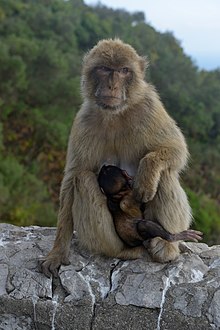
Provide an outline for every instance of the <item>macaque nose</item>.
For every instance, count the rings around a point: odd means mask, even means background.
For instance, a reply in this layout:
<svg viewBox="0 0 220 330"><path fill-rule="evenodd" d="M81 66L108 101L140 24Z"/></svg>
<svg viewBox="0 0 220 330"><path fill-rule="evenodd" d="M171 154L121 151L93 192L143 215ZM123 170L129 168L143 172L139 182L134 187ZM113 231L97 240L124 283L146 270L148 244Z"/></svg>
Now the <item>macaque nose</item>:
<svg viewBox="0 0 220 330"><path fill-rule="evenodd" d="M109 78L109 90L115 91L114 90L118 89L119 85L119 79L118 72L116 71L112 71L112 72Z"/></svg>
<svg viewBox="0 0 220 330"><path fill-rule="evenodd" d="M111 84L113 85L109 85L109 90L113 91L117 89L117 85L115 84Z"/></svg>

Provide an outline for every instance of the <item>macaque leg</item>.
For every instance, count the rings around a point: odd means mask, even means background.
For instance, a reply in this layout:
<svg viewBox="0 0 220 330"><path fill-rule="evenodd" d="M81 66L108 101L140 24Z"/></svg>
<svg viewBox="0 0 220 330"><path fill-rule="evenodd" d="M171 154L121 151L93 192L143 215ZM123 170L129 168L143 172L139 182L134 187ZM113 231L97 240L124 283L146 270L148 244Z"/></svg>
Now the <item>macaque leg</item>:
<svg viewBox="0 0 220 330"><path fill-rule="evenodd" d="M74 177L74 191L73 216L75 220L74 227L78 236L80 245L90 251L103 254L109 256L117 254L123 247L123 243L117 235L114 226L113 220L106 204L106 198L99 188L96 176L92 171L81 171Z"/></svg>
<svg viewBox="0 0 220 330"><path fill-rule="evenodd" d="M149 255L145 247L142 245L143 246L139 246L130 248L124 248L117 256L117 258L124 260L135 259L143 258L144 256L145 260L147 257L150 261L150 259Z"/></svg>
<svg viewBox="0 0 220 330"><path fill-rule="evenodd" d="M190 225L192 217L191 214L191 209L188 202L187 197L184 191L180 185L177 174L171 172L165 171L161 174L161 178L159 183L158 190L154 198L151 202L147 203L144 215L146 219L156 219L163 227L165 229L172 234L175 234L184 231L188 229ZM154 260L160 262L166 262L174 260L178 257L179 253L179 242L169 242L159 237L157 237L151 240L148 250Z"/></svg>

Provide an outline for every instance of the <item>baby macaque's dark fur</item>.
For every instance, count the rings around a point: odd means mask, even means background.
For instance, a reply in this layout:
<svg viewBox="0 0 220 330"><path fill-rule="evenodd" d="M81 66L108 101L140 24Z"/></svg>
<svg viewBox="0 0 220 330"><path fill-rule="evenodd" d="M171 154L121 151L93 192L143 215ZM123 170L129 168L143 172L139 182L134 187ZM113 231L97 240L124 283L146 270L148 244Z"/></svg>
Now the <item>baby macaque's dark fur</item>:
<svg viewBox="0 0 220 330"><path fill-rule="evenodd" d="M141 211L141 204L134 199L132 192L132 178L123 170L116 166L110 165L104 165L101 169L98 176L98 181L101 189L107 198L107 205L113 217L116 230L121 239L129 246L135 246L142 245L144 241L157 237L160 237L171 242L182 240L188 240L197 241L202 239L201 237L202 233L194 230L186 230L176 234L172 234L167 231L157 222L154 219L150 220L143 219L143 215Z"/></svg>

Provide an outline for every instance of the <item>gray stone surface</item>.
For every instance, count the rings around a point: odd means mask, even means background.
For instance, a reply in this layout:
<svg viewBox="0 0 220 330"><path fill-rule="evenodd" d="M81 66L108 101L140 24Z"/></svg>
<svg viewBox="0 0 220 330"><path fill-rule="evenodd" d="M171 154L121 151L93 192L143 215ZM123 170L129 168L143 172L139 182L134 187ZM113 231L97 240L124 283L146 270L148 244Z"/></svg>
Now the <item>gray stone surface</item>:
<svg viewBox="0 0 220 330"><path fill-rule="evenodd" d="M94 256L79 250L76 240L73 239L70 258L71 264L60 268L58 279L48 279L38 271L38 258L48 253L52 246L55 234L55 228L27 227L18 227L6 224L0 224L0 330L18 330L22 329L55 330L65 329L72 330L101 330L105 329L160 330L178 329L207 330L220 329L220 246L209 247L202 243L187 243L189 253L183 253L175 262L164 264L155 263L144 260L124 261Z"/></svg>

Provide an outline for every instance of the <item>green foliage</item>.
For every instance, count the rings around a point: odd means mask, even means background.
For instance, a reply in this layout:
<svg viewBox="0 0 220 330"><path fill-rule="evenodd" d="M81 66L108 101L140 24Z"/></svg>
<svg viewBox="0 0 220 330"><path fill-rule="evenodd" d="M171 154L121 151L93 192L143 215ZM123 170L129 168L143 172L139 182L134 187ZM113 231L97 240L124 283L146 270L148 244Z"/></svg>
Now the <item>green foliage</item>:
<svg viewBox="0 0 220 330"><path fill-rule="evenodd" d="M0 124L0 153L2 151L3 147L3 134L2 136L3 126L1 122Z"/></svg>
<svg viewBox="0 0 220 330"><path fill-rule="evenodd" d="M180 44L171 33L158 33L151 25L147 24L143 13L139 12L131 14L123 10L114 10L99 4L95 7L86 6L82 0L41 0L37 1L25 0L2 0L0 4L0 152L0 220L19 224L54 224L60 183L65 160L65 150L72 120L81 104L80 85L80 76L82 55L100 39L118 37L134 46L141 55L149 57L150 67L147 72L147 79L156 86L168 111L177 122L186 136L191 152L190 166L184 177L195 217L195 225L206 233L205 239L210 242L217 242L219 230L220 176L220 70L208 72L199 70L189 57L185 55Z"/></svg>
<svg viewBox="0 0 220 330"><path fill-rule="evenodd" d="M204 195L198 195L191 190L187 189L187 191L190 203L193 210L193 215L194 221L193 226L200 231L204 232L204 241L209 242L209 244L213 244L217 242L220 234L220 220L219 222L220 207L211 199Z"/></svg>
<svg viewBox="0 0 220 330"><path fill-rule="evenodd" d="M0 217L2 220L21 225L26 225L33 224L37 225L41 224L48 225L52 225L56 223L56 218L55 213L51 204L49 196L43 183L34 176L26 171L22 165L18 163L14 157L0 158L0 205L1 203Z"/></svg>
<svg viewBox="0 0 220 330"><path fill-rule="evenodd" d="M26 67L25 63L19 55L10 55L10 51L8 46L4 43L0 41L0 83L1 81L0 88L0 105L4 110L7 115L10 111L12 106L17 102L18 98L18 94L23 91L26 87L26 72L25 74Z"/></svg>
<svg viewBox="0 0 220 330"><path fill-rule="evenodd" d="M65 148L67 144L67 139L69 131L70 125L66 125L58 120L52 119L50 121L44 117L41 111L36 109L33 109L32 113L30 115L31 120L33 123L35 133L34 138L38 145L42 145L46 139L46 143L50 145L53 145L53 147L58 147Z"/></svg>

